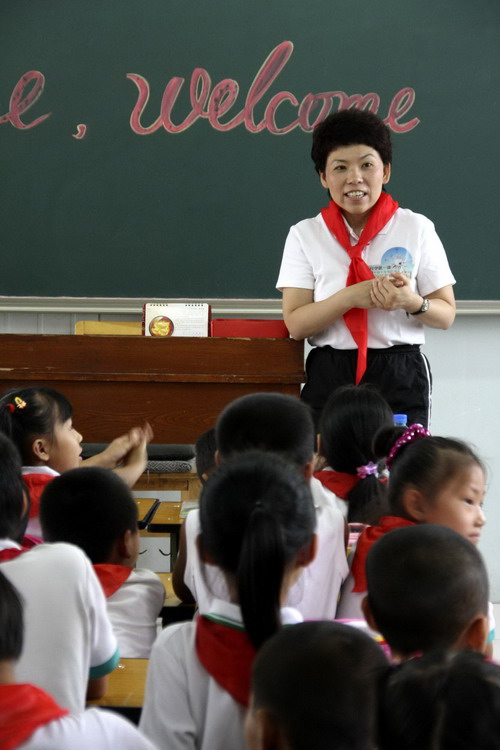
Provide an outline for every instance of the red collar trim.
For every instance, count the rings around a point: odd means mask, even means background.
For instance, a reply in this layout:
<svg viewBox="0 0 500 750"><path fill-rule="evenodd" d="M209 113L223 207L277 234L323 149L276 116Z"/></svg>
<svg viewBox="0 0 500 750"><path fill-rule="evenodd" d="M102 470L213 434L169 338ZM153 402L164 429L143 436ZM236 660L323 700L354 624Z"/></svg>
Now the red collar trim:
<svg viewBox="0 0 500 750"><path fill-rule="evenodd" d="M16 748L31 736L36 729L68 714L68 710L60 708L52 697L36 686L27 684L14 684L10 685L0 685L0 747L4 750L10 750Z"/></svg>
<svg viewBox="0 0 500 750"><path fill-rule="evenodd" d="M214 621L203 616L199 616L196 623L196 651L201 664L220 686L230 694L241 705L248 707L249 701L252 667L256 652L245 631Z"/></svg>
<svg viewBox="0 0 500 750"><path fill-rule="evenodd" d="M415 525L415 522L400 517L392 516L385 516L380 519L379 525L366 527L361 534L358 540L351 569L355 583L353 590L355 592L363 592L367 591L367 586L365 566L368 553L374 543L388 532L394 529Z"/></svg>
<svg viewBox="0 0 500 750"><path fill-rule="evenodd" d="M122 565L108 564L94 564L93 567L100 582L106 598L108 598L114 594L123 584L127 580L131 574L133 569Z"/></svg>
<svg viewBox="0 0 500 750"><path fill-rule="evenodd" d="M313 474L321 483L324 486L332 492L338 497L345 500L348 494L359 481L359 477L348 473L339 472L326 469Z"/></svg>

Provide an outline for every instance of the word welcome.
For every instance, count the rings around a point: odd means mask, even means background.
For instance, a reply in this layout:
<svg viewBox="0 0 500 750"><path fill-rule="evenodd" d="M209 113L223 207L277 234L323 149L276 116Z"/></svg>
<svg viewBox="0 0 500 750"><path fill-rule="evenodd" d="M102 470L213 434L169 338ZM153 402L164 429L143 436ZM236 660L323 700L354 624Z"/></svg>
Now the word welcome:
<svg viewBox="0 0 500 750"><path fill-rule="evenodd" d="M307 93L300 103L291 91L280 91L270 97L266 104L262 101L290 59L294 48L292 42L286 40L273 49L258 71L247 93L243 107L235 114L230 115L241 91L238 82L227 77L213 86L209 73L203 68L194 68L189 87L190 112L180 121L174 122L174 110L186 78L176 76L170 79L164 90L158 117L149 125L144 124L145 112L150 96L149 83L142 75L131 73L126 75L138 88L137 100L130 117L130 128L138 135L151 135L161 128L170 133L177 134L185 131L201 118L207 119L211 127L220 132L227 132L241 125L251 133L267 132L277 135L287 134L297 127L308 133L331 112L335 102L338 109L356 108L368 110L380 116L380 97L377 93L351 94L336 90L313 94ZM11 95L8 112L0 117L0 124L9 122L16 128L25 130L38 126L52 114L47 113L29 122L25 121L25 115L43 93L45 78L40 71L27 71L18 81ZM415 101L415 90L406 86L395 93L389 105L384 121L393 132L404 133L416 127L420 121L417 117L405 120ZM78 124L75 138L82 139L86 131L85 124ZM262 118L257 121L255 109L260 102L264 109ZM279 126L277 120L278 109L281 121L287 121Z"/></svg>

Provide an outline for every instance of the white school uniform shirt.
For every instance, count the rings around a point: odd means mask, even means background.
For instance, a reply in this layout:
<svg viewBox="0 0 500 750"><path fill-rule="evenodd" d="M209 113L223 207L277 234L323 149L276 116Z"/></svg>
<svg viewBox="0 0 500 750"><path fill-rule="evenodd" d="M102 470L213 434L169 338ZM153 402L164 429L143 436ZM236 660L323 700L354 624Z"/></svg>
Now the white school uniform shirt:
<svg viewBox="0 0 500 750"><path fill-rule="evenodd" d="M149 658L152 646L156 637L156 620L159 615L165 600L165 589L162 582L158 576L150 570L142 569L135 569L117 591L107 598L107 609L119 647L121 658Z"/></svg>
<svg viewBox="0 0 500 750"><path fill-rule="evenodd" d="M18 746L18 750L155 750L156 746L139 732L132 724L122 717L115 713L93 708L78 714L68 715L50 722L38 728L27 741Z"/></svg>
<svg viewBox="0 0 500 750"><path fill-rule="evenodd" d="M417 214L408 209L398 208L395 214L363 250L362 257L377 278L399 271L410 277L412 289L425 296L445 286L455 283L443 247L432 222L423 215ZM281 290L288 287L314 290L314 301L324 300L345 287L350 261L348 253L338 242L327 227L320 213L314 218L306 219L291 227L286 241L278 280L276 286ZM377 349L406 344L424 344L424 325L415 316L407 316L403 310L388 311L371 308L368 312L368 347ZM337 349L356 349L356 344L342 317L308 339L310 345L321 346L329 345ZM357 243L358 237L345 221L353 245Z"/></svg>
<svg viewBox="0 0 500 750"><path fill-rule="evenodd" d="M19 682L35 684L50 694L62 708L66 708L75 713L84 710L88 677L101 677L113 670L119 659L116 640L107 614L104 594L90 562L80 548L64 543L38 545L12 560L1 563L0 569L17 589L23 598L25 631L23 652L16 666L16 674Z"/></svg>
<svg viewBox="0 0 500 750"><path fill-rule="evenodd" d="M313 477L310 482L310 486L316 511L318 545L316 557L310 565L304 568L299 578L290 589L287 599L287 605L296 608L305 620L328 619L335 619L338 598L341 586L348 574L344 535L345 524L343 515L336 505L335 497L323 487L319 481ZM184 581L196 600L200 613L204 614L209 611L215 598L230 601L224 577L216 566L205 565L200 559L196 544L196 538L201 530L198 510L191 510L185 519L186 539L186 564Z"/></svg>
<svg viewBox="0 0 500 750"><path fill-rule="evenodd" d="M246 712L245 708L234 700L209 674L199 662L195 646L196 622L186 622L172 625L164 629L154 644L149 665L144 703L139 726L141 731L161 748L168 750L245 750L243 727ZM209 614L238 625L243 623L238 605L215 599ZM288 606L281 610L282 624L294 624L302 620L299 612Z"/></svg>

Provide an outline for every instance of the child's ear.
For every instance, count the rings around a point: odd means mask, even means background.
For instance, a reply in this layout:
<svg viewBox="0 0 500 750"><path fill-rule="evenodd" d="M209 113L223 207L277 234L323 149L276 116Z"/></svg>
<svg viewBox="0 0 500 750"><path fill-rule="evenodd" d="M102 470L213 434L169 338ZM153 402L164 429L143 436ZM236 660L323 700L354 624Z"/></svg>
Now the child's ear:
<svg viewBox="0 0 500 750"><path fill-rule="evenodd" d="M221 465L221 460L220 453L218 449L217 448L214 455L215 459L215 466L218 467Z"/></svg>
<svg viewBox="0 0 500 750"><path fill-rule="evenodd" d="M323 441L320 433L316 433L316 450L319 455L322 455Z"/></svg>
<svg viewBox="0 0 500 750"><path fill-rule="evenodd" d="M248 750L280 750L286 747L282 740L282 734L279 727L276 722L276 718L263 708L257 709L250 709L251 715L247 717L245 731L245 736Z"/></svg>
<svg viewBox="0 0 500 750"><path fill-rule="evenodd" d="M472 650L484 654L486 651L488 644L489 627L488 616L484 615L479 615L468 626L454 648L462 650Z"/></svg>
<svg viewBox="0 0 500 750"><path fill-rule="evenodd" d="M137 532L130 529L123 534L117 542L117 550L119 555L122 559L135 562L137 555Z"/></svg>
<svg viewBox="0 0 500 750"><path fill-rule="evenodd" d="M376 622L374 618L370 607L368 595L366 595L361 602L361 606L364 617L370 628L375 631L379 633L379 629Z"/></svg>
<svg viewBox="0 0 500 750"><path fill-rule="evenodd" d="M33 455L37 461L46 462L50 459L50 442L44 437L38 437L31 443L31 450Z"/></svg>
<svg viewBox="0 0 500 750"><path fill-rule="evenodd" d="M310 481L313 475L314 471L314 465L315 461L313 456L310 461L305 464L304 468L302 473L306 480L306 481Z"/></svg>
<svg viewBox="0 0 500 750"><path fill-rule="evenodd" d="M417 489L411 488L407 488L403 493L401 503L407 516L413 520L420 523L425 522L427 516L428 504L423 495Z"/></svg>

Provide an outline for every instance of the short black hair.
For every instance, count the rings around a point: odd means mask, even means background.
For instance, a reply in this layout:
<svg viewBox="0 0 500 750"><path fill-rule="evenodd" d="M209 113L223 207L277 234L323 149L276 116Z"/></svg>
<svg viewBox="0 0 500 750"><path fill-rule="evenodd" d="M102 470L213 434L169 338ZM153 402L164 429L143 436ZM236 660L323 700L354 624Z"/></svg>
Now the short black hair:
<svg viewBox="0 0 500 750"><path fill-rule="evenodd" d="M214 470L216 465L215 456L216 451L215 428L211 428L199 436L195 444L196 469L198 477L202 483L205 481L203 475L208 475Z"/></svg>
<svg viewBox="0 0 500 750"><path fill-rule="evenodd" d="M500 666L486 659L482 654L471 652L437 651L405 662L387 672L380 685L379 736L376 746L381 750L421 750L425 748L439 748L443 750L498 750L500 742Z"/></svg>
<svg viewBox="0 0 500 750"><path fill-rule="evenodd" d="M337 388L329 397L322 412L320 427L322 452L332 470L356 476L358 467L377 462L372 446L374 435L383 427L393 426L393 412L384 398L374 387L348 385ZM386 485L381 483L375 473L360 480L345 498L348 502L348 521L370 524L377 524L381 516L386 514L388 509Z"/></svg>
<svg viewBox="0 0 500 750"><path fill-rule="evenodd" d="M384 165L389 165L392 161L392 147L390 130L378 116L370 112L357 109L345 109L329 115L314 128L311 156L318 174L324 174L329 153L340 147L360 144L369 146L377 151L381 158Z"/></svg>
<svg viewBox="0 0 500 750"><path fill-rule="evenodd" d="M27 525L29 508L29 496L21 474L21 461L19 453L13 442L5 435L0 432L0 538L9 538L20 543ZM27 509L23 515L23 504L26 497Z"/></svg>
<svg viewBox="0 0 500 750"><path fill-rule="evenodd" d="M54 431L57 422L62 424L72 417L72 407L65 395L54 389L42 385L11 389L0 396L0 431L12 439L18 450L24 464L31 460L31 444L36 437L44 436L53 439ZM16 398L25 406L16 406Z"/></svg>
<svg viewBox="0 0 500 750"><path fill-rule="evenodd" d="M23 607L21 598L18 592L2 572L0 572L0 662L5 661L17 661L21 655L23 644L24 627L23 624Z"/></svg>
<svg viewBox="0 0 500 750"><path fill-rule="evenodd" d="M372 750L374 744L376 713L376 688L381 672L387 668L387 660L380 646L366 634L349 625L325 621L301 623L281 630L263 646L254 663L252 687L254 709L263 709L274 716L292 750L322 750L328 747L337 750Z"/></svg>
<svg viewBox="0 0 500 750"><path fill-rule="evenodd" d="M475 546L467 539L447 527L431 524L419 524L390 531L376 542L367 555L366 568L368 603L376 625L392 649L403 655L410 655L435 649L452 648L474 618L488 614L489 583L484 561Z"/></svg>
<svg viewBox="0 0 500 750"><path fill-rule="evenodd" d="M313 457L315 438L314 425L310 408L297 397L276 393L257 393L244 396L230 403L221 413L216 424L216 443L220 456L223 461L248 450L262 450L278 454L302 469Z"/></svg>
<svg viewBox="0 0 500 750"><path fill-rule="evenodd" d="M69 470L52 480L46 487L42 495L40 505L40 518L44 539L49 542L65 542L74 544L82 549L94 564L107 563L114 545L128 529L136 533L138 513L137 505L128 487L121 478L111 471L100 467L88 467Z"/></svg>
<svg viewBox="0 0 500 750"><path fill-rule="evenodd" d="M475 464L486 474L484 464L469 444L457 439L438 436L421 436L400 447L391 464L388 488L388 502L393 515L406 515L403 499L404 494L407 487L415 488L431 502L443 487L456 475ZM403 434L406 428L391 426L380 430L374 437L374 454L379 458L386 457L397 439Z"/></svg>
<svg viewBox="0 0 500 750"><path fill-rule="evenodd" d="M257 648L280 626L280 607L285 573L296 557L312 540L316 524L316 516L309 484L297 468L279 456L258 451L248 451L224 463L212 474L204 485L200 501L200 523L201 529L200 546L223 572L234 577L245 628L253 645Z"/></svg>

